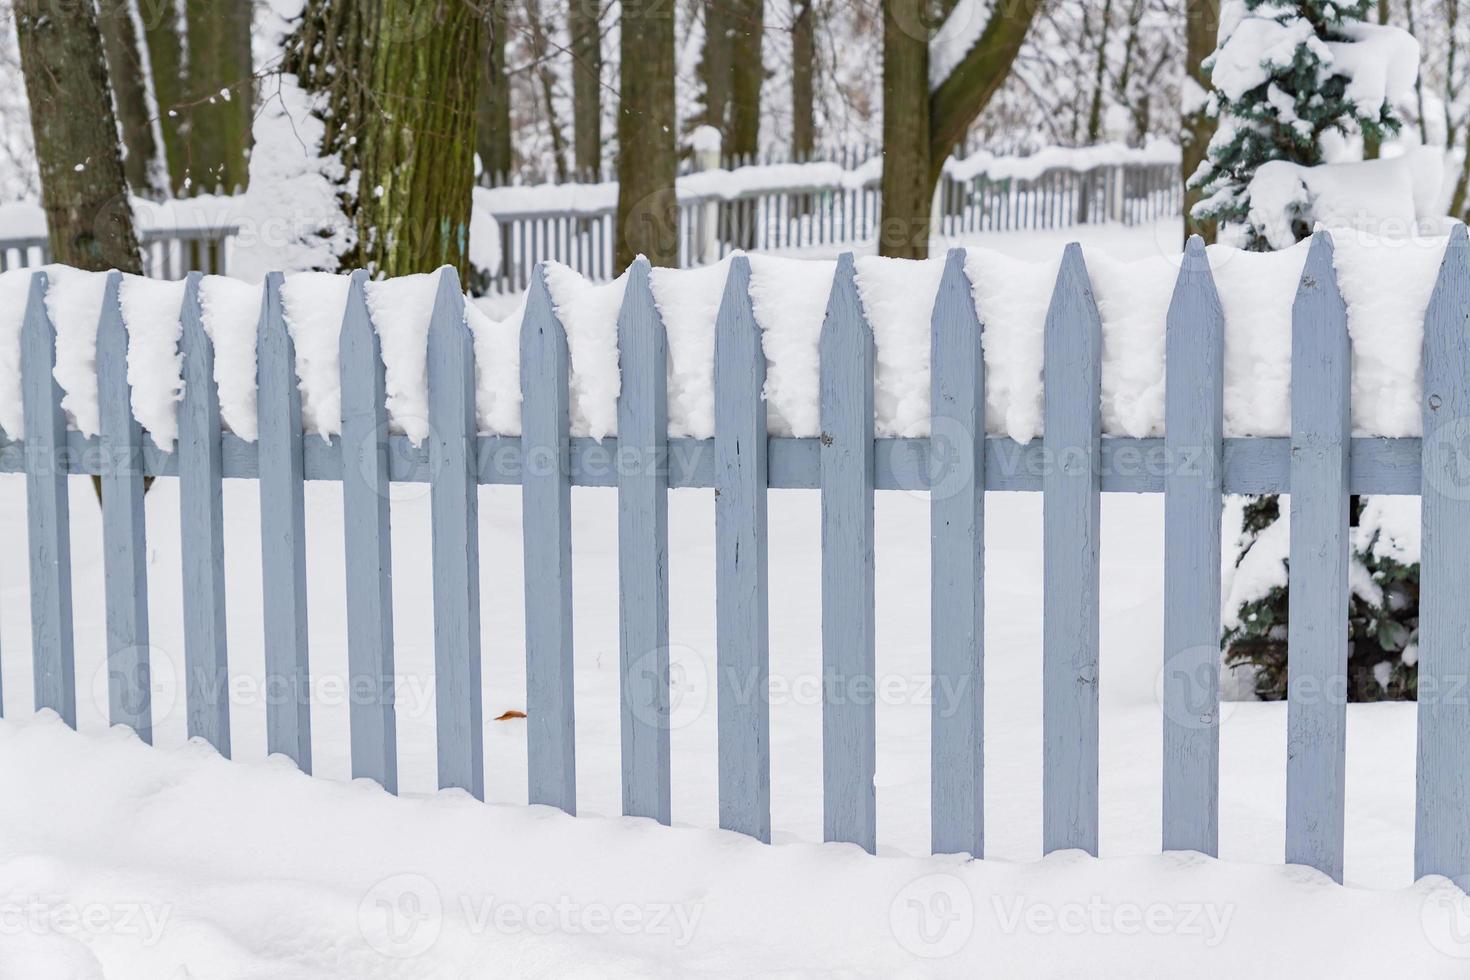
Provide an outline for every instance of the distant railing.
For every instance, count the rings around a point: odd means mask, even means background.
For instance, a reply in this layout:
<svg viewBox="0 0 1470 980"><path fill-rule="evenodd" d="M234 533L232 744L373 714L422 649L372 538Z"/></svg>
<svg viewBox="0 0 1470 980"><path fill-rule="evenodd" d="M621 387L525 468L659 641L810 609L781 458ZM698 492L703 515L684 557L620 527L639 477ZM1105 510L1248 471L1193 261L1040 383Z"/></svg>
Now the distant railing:
<svg viewBox="0 0 1470 980"><path fill-rule="evenodd" d="M874 241L881 215L880 164L875 157L852 171L832 163L697 172L679 178L677 230L679 266L686 268L718 261L734 251L787 251L857 246ZM1115 162L1098 162L1086 156L1090 149L1052 152L1059 165L1025 166L1027 159L955 161L942 178L936 200L934 233L947 238L990 232L1046 230L1095 223L1145 224L1180 212L1183 192L1175 150L1169 148L1119 152ZM486 209L498 223L500 265L481 286L488 293L514 293L527 289L537 263L557 260L596 282L613 279L616 232L616 183L480 190L476 207Z"/></svg>
<svg viewBox="0 0 1470 980"><path fill-rule="evenodd" d="M157 228L138 231L144 275L151 278L180 279L191 269L211 274L224 275L228 273L227 242L238 234L239 228L235 226L206 228ZM50 264L51 257L48 239L42 236L4 237L0 232L0 273L16 268L30 268Z"/></svg>

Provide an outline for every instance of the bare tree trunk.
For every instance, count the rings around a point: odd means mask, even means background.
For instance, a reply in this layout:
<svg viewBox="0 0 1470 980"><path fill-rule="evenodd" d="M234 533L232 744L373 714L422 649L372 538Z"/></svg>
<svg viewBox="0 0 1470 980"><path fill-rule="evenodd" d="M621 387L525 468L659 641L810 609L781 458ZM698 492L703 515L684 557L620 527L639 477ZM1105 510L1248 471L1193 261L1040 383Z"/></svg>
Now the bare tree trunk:
<svg viewBox="0 0 1470 980"><path fill-rule="evenodd" d="M761 87L764 78L762 55L764 24L764 0L720 0L730 6L733 14L731 41L731 96L728 150L738 156L756 157L760 150Z"/></svg>
<svg viewBox="0 0 1470 980"><path fill-rule="evenodd" d="M476 117L476 148L483 168L494 184L502 184L513 170L510 106L510 84L507 72L505 51L508 29L505 5L501 0L490 0L487 5L479 63L481 71Z"/></svg>
<svg viewBox="0 0 1470 980"><path fill-rule="evenodd" d="M553 164L557 183L566 182L568 175L566 138L555 104L556 77L552 65L552 56L550 44L541 15L540 0L525 0L525 13L531 40L534 74L541 91L542 107L545 114L552 146ZM572 0L574 5L580 0Z"/></svg>
<svg viewBox="0 0 1470 980"><path fill-rule="evenodd" d="M979 38L959 64L930 92L928 48L931 21L925 0L884 0L884 166L882 180L883 216L879 240L880 253L891 257L927 258L932 199L946 159L1004 83L1043 0L1014 0L994 8Z"/></svg>
<svg viewBox="0 0 1470 980"><path fill-rule="evenodd" d="M1463 221L1470 222L1470 201L1466 201L1470 194L1470 120L1467 120L1463 137L1465 149L1465 153L1460 172L1454 187L1449 213L1452 217L1456 217ZM1447 141L1453 144L1453 138L1448 136Z"/></svg>
<svg viewBox="0 0 1470 980"><path fill-rule="evenodd" d="M443 265L455 266L463 282L468 276L467 254L473 180L473 141L478 75L463 68L475 63L480 50L481 14L468 3L422 3L417 0L379 0L364 40L367 61L372 65L360 135L361 178L356 210L357 254L355 264L383 277L429 272Z"/></svg>
<svg viewBox="0 0 1470 980"><path fill-rule="evenodd" d="M572 62L575 168L580 179L595 181L600 177L602 154L602 85L601 0L570 0L569 20Z"/></svg>
<svg viewBox="0 0 1470 980"><path fill-rule="evenodd" d="M247 182L254 95L253 65L250 45L252 8L250 0L186 0L188 61L184 85L188 100L187 159L193 190L207 193L219 187L228 193L244 187Z"/></svg>
<svg viewBox="0 0 1470 980"><path fill-rule="evenodd" d="M1112 0L1104 0L1102 11L1102 23L1096 33L1096 43L1093 87L1088 116L1086 143L1091 146L1099 141L1102 131L1102 110L1107 68L1107 45L1110 28ZM1078 199L1078 222L1085 225L1091 219L1090 207L1093 184L1093 172L1089 171L1082 175L1083 192Z"/></svg>
<svg viewBox="0 0 1470 980"><path fill-rule="evenodd" d="M618 124L618 168L619 188L615 266L621 272L641 253L655 266L675 267L678 263L678 213L675 189L677 167L675 89L675 24L672 4L624 4L620 32L621 79Z"/></svg>
<svg viewBox="0 0 1470 980"><path fill-rule="evenodd" d="M138 0L144 37L149 54L155 98L157 104L170 189L176 193L184 187L188 169L187 137L188 117L184 104L186 100L185 76L186 58L183 18L173 0Z"/></svg>
<svg viewBox="0 0 1470 980"><path fill-rule="evenodd" d="M719 130L722 136L724 153L730 153L730 108L732 81L732 33L734 29L728 8L730 0L704 0L705 39L698 74L702 89L703 112L700 121Z"/></svg>
<svg viewBox="0 0 1470 980"><path fill-rule="evenodd" d="M13 8L27 97L33 109L30 116L53 261L93 271L113 269L139 274L142 270L96 11L91 3L52 3L45 0L15 0Z"/></svg>
<svg viewBox="0 0 1470 980"><path fill-rule="evenodd" d="M147 87L148 73L144 66L137 29L129 0L101 0L98 5L98 22L125 153L123 163L129 186L136 195L159 196L167 193L168 183L154 127L154 110L150 105Z"/></svg>
<svg viewBox="0 0 1470 980"><path fill-rule="evenodd" d="M1207 94L1210 90L1210 79L1201 62L1215 50L1218 30L1218 8L1216 0L1187 0L1186 15L1185 95L1181 129L1181 175L1186 184L1183 199L1183 223L1185 236L1200 234L1206 242L1215 242L1217 229L1214 221L1198 221L1191 216L1192 208L1204 197L1199 188L1190 186L1189 182L1206 158L1209 143L1215 131L1216 121L1207 111Z"/></svg>
<svg viewBox="0 0 1470 980"><path fill-rule="evenodd" d="M883 85L883 125L884 165L881 182L881 220L879 230L879 248L881 255L906 258L925 258L928 254L933 186L930 180L929 40L926 32L914 28L928 22L924 7L928 0L884 0Z"/></svg>
<svg viewBox="0 0 1470 980"><path fill-rule="evenodd" d="M1365 160L1376 159L1380 156L1381 147L1379 138L1371 134L1364 133L1363 144L1363 156ZM1379 25L1387 25L1390 20L1390 5L1389 0L1377 0L1377 16Z"/></svg>
<svg viewBox="0 0 1470 980"><path fill-rule="evenodd" d="M811 159L815 150L814 90L815 63L816 59L814 0L793 0L792 44L792 153L794 161L803 162Z"/></svg>

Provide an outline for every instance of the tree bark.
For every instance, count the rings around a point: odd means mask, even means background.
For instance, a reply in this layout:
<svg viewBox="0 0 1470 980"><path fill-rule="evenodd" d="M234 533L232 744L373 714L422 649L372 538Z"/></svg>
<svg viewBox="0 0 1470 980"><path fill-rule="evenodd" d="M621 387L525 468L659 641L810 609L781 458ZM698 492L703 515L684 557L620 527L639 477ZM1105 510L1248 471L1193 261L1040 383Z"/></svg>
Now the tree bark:
<svg viewBox="0 0 1470 980"><path fill-rule="evenodd" d="M960 63L931 93L928 76L929 23L926 0L884 0L884 167L882 180L883 216L879 239L880 254L897 257L927 258L932 199L947 157L1003 84L1043 0L1020 0L995 7L979 39Z"/></svg>
<svg viewBox="0 0 1470 980"><path fill-rule="evenodd" d="M156 136L147 87L148 72L144 68L137 27L133 19L129 0L101 0L98 5L98 20L114 103L125 152L123 162L129 188L140 196L156 197L167 193L168 183Z"/></svg>
<svg viewBox="0 0 1470 980"><path fill-rule="evenodd" d="M915 30L915 26L927 24L926 0L884 0L883 85L883 128L884 162L881 184L880 254L893 257L927 258L930 235L933 184L928 177L933 169L930 157L932 142L929 91L929 39L926 31Z"/></svg>
<svg viewBox="0 0 1470 980"><path fill-rule="evenodd" d="M1211 91L1209 74L1202 66L1203 60L1213 53L1217 42L1219 12L1216 0L1187 0L1186 15L1186 93L1185 104L1181 122L1181 176L1185 183L1182 220L1186 239L1192 234L1199 234L1206 242L1214 243L1218 229L1215 222L1195 220L1191 215L1192 208L1204 197L1199 188L1190 186L1189 182L1206 158L1209 143L1216 129L1216 121L1207 111L1206 93Z"/></svg>
<svg viewBox="0 0 1470 980"><path fill-rule="evenodd" d="M253 65L250 47L252 9L250 0L186 0L188 60L184 85L188 101L185 161L192 191L208 193L218 188L231 194L247 184L254 95Z"/></svg>
<svg viewBox="0 0 1470 980"><path fill-rule="evenodd" d="M762 60L764 25L764 0L720 0L730 5L733 16L730 51L731 61L731 95L728 151L739 157L757 158L760 149L761 87L765 76Z"/></svg>
<svg viewBox="0 0 1470 980"><path fill-rule="evenodd" d="M794 161L803 162L811 159L815 150L814 88L815 63L816 57L814 0L793 0L792 44L792 153Z"/></svg>
<svg viewBox="0 0 1470 980"><path fill-rule="evenodd" d="M1102 112L1107 71L1107 45L1110 28L1112 0L1104 0L1101 25L1096 34L1096 43L1093 88L1089 108L1086 138L1087 146L1098 143L1102 135ZM1086 224L1091 220L1090 207L1093 190L1093 171L1089 171L1081 175L1083 192L1078 198L1078 224Z"/></svg>
<svg viewBox="0 0 1470 980"><path fill-rule="evenodd" d="M705 38L698 74L702 89L703 110L699 121L721 131L723 152L730 154L730 108L732 81L732 34L734 29L728 9L729 0L704 0Z"/></svg>
<svg viewBox="0 0 1470 980"><path fill-rule="evenodd" d="M148 50L155 98L170 189L176 192L184 187L187 174L187 139L188 121L184 77L186 69L183 22L172 0L139 0L145 42Z"/></svg>
<svg viewBox="0 0 1470 980"><path fill-rule="evenodd" d="M487 5L480 58L481 78L477 103L476 147L484 172L490 175L491 184L505 183L513 169L510 108L510 84L507 72L505 51L508 28L505 5L501 0L490 0Z"/></svg>
<svg viewBox="0 0 1470 980"><path fill-rule="evenodd" d="M457 269L463 282L468 276L467 254L473 180L473 159L477 74L462 67L474 64L480 50L482 13L467 3L425 3L420 0L378 0L364 39L371 66L360 136L361 176L356 206L357 256L349 263L386 277L428 272L447 264Z"/></svg>
<svg viewBox="0 0 1470 980"><path fill-rule="evenodd" d="M570 0L569 20L572 64L575 168L581 180L595 181L599 179L602 159L602 89L601 0Z"/></svg>
<svg viewBox="0 0 1470 980"><path fill-rule="evenodd" d="M94 6L90 3L51 3L46 0L15 0L13 7L39 173L52 261L92 271L118 270L138 274L142 271L103 48Z"/></svg>
<svg viewBox="0 0 1470 980"><path fill-rule="evenodd" d="M677 171L675 89L675 24L672 4L624 4L620 34L621 79L618 124L618 168L619 188L615 266L620 273L641 253L655 266L675 267L678 263L678 213L674 187Z"/></svg>

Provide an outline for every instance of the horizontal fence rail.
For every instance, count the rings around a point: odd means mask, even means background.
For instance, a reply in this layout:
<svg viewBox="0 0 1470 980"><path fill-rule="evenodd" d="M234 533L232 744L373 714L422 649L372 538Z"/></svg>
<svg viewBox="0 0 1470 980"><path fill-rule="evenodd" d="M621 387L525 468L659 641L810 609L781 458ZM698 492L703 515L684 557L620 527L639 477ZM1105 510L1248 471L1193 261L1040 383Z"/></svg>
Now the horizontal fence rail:
<svg viewBox="0 0 1470 980"><path fill-rule="evenodd" d="M952 238L978 233L1046 230L1101 223L1144 224L1180 213L1182 193L1177 163L1139 162L1101 165L1085 170L1055 167L1028 178L977 176L962 180L945 173L938 188L935 233ZM715 262L738 250L768 252L851 246L874 241L881 218L881 197L876 176L857 185L782 187L744 191L728 197L680 193L677 221L680 268ZM485 287L489 292L520 292L529 288L535 266L544 261L562 262L596 282L615 277L616 207L610 205L565 214L554 211L491 211L499 225L501 265Z"/></svg>
<svg viewBox="0 0 1470 980"><path fill-rule="evenodd" d="M1099 828L1099 495L1109 491L1165 494L1162 848L1216 853L1219 833L1219 556L1222 494L1290 492L1293 517L1285 858L1342 879L1344 800L1346 634L1347 495L1420 494L1424 502L1415 872L1470 880L1470 706L1463 681L1470 676L1470 468L1465 457L1470 401L1470 247L1463 225L1453 232L1424 324L1424 438L1351 438L1348 425L1350 336L1327 233L1315 238L1293 306L1291 437L1223 437L1223 315L1201 241L1190 242L1166 321L1166 437L1103 437L1099 412L1099 316L1081 249L1066 250L1045 326L1045 438L1026 445L983 434L983 336L961 250L951 252L932 315L932 437L873 438L873 337L846 257L839 262L820 341L821 438L770 438L762 394L766 370L743 257L732 262L715 330L713 439L667 437L666 340L644 261L635 264L617 326L621 361L620 438L598 441L570 436L567 337L539 272L522 327L523 435L475 436L474 357L457 277L443 271L427 338L431 436L421 447L387 431L382 362L360 275L354 276L341 335L342 438L303 440L290 341L281 319L279 276L267 279L259 329L259 442L222 432L209 337L200 325L197 275L190 275L181 314L185 388L177 452L158 450L127 412L126 343L112 274L97 343L102 435L88 439L65 429L43 273L34 275L22 335L25 441L0 445L0 471L26 474L36 703L76 724L67 475L102 476L112 720L148 735L146 548L140 501L144 477L179 477L187 591L185 634L189 731L228 751L229 707L213 695L226 686L220 479L249 478L260 484L269 671L299 694L270 707L269 744L309 770L310 713L301 506L303 480L338 480L343 490L350 664L377 696L350 713L352 772L396 788L389 482L428 482L432 493L438 784L484 796L476 484L520 484L525 538L529 799L576 812L569 487L614 487L618 493L623 812L670 822L668 488L715 489L719 825L765 840L771 839L768 594L766 499L772 487L821 492L823 675L846 681L874 677L873 493L896 489L931 493L931 645L935 683L969 689L957 712L932 717L932 845L935 852L984 855L984 490L1041 491L1044 511L1043 848L1097 851ZM878 847L873 710L838 702L823 684L824 838Z"/></svg>

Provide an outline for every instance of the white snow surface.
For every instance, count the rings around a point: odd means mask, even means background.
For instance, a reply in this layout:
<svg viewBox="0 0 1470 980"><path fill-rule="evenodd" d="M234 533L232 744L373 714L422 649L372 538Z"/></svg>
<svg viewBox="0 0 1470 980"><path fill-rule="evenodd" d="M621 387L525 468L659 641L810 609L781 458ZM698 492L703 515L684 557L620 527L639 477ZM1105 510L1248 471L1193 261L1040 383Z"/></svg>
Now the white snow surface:
<svg viewBox="0 0 1470 980"><path fill-rule="evenodd" d="M1418 435L1422 321L1447 242L1446 236L1389 238L1343 229L1335 233L1336 264L1354 345L1353 424L1359 435ZM1228 436L1283 435L1289 433L1290 311L1307 243L1272 253L1250 253L1215 245L1208 251L1226 317L1225 429ZM1083 248L1103 326L1102 406L1104 433L1136 437L1161 435L1164 424L1166 315L1177 273L1178 255L1159 254L1130 260ZM1061 254L1028 261L972 246L966 258L986 359L987 431L1027 442L1042 433L1043 330ZM772 435L818 436L819 341L836 262L751 255L751 301L767 362L765 394ZM930 320L942 266L869 257L857 259L857 286L877 347L875 426L880 437L928 435ZM562 265L550 265L546 276L553 304L569 340L572 434L600 438L615 435L620 384L616 323L627 279L595 285ZM670 434L712 437L714 329L730 262L692 271L658 270L651 283L669 338ZM328 437L340 431L339 338L349 279L332 273L301 273L285 277L284 308L295 347L306 432ZM385 355L390 425L418 442L427 434L426 344L437 279L429 274L368 285L368 304ZM133 340L129 358L135 412L162 447L171 442L180 382L176 352L179 287L129 284L123 314ZM97 428L95 338L104 276L54 268L46 302L59 336L56 375L71 425L90 436ZM254 336L259 316L259 288L208 278L202 293L206 328L215 340L223 422L244 439L254 438ZM475 343L478 422L483 434L517 435L520 431L519 331L522 309L496 320L468 303L465 317ZM0 422L12 437L22 437L17 346L28 271L0 275Z"/></svg>
<svg viewBox="0 0 1470 980"><path fill-rule="evenodd" d="M583 487L573 491L578 818L526 806L526 721L490 719L525 704L524 591L519 487L480 488L487 806L436 788L429 501L422 487L395 485L392 506L400 799L350 778L341 487L316 482L306 486L315 777L266 752L258 489L248 481L224 481L233 763L186 739L177 480L159 479L147 496L155 749L107 725L106 631L101 603L76 604L79 735L31 709L28 584L10 565L0 581L0 657L5 705L0 742L0 888L4 920L40 926L0 931L0 976L36 980L152 980L188 977L399 978L762 975L1083 977L1200 976L1463 978L1470 946L1456 916L1470 915L1465 898L1439 878L1412 883L1415 709L1411 703L1348 706L1345 889L1313 870L1282 866L1287 741L1284 703L1225 703L1221 715L1220 861L1193 854L1158 855L1160 826L1163 499L1158 495L1107 495L1102 503L1100 860L1070 850L1041 858L1041 495L996 493L987 504L986 860L928 857L931 699L928 640L928 495L880 493L876 507L878 857L822 840L819 494L781 491L770 496L772 847L718 830L712 492L679 489L670 494L673 829L620 816L616 493ZM100 595L104 576L99 511L85 477L70 484L76 594ZM0 538L25 549L25 479L0 475ZM67 927L85 909L92 927Z"/></svg>

